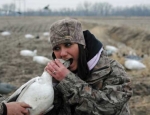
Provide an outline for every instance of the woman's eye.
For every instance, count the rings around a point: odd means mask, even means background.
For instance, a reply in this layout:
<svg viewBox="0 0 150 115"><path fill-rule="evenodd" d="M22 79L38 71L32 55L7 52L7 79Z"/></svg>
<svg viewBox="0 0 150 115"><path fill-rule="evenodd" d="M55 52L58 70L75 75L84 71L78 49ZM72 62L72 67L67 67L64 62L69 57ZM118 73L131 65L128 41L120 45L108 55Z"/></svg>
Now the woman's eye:
<svg viewBox="0 0 150 115"><path fill-rule="evenodd" d="M66 43L65 46L67 47L69 47L73 44L69 43Z"/></svg>
<svg viewBox="0 0 150 115"><path fill-rule="evenodd" d="M55 47L54 46L53 50L57 51L61 49L59 47Z"/></svg>

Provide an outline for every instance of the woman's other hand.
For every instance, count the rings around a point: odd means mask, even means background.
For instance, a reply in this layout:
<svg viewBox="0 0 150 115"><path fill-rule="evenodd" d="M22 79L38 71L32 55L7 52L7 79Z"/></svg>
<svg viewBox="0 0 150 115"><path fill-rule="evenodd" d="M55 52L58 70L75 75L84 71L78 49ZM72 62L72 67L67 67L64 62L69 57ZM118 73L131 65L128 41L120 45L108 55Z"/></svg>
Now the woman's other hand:
<svg viewBox="0 0 150 115"><path fill-rule="evenodd" d="M9 103L5 103L5 104L7 108L7 115L29 115L29 112L27 108L31 108L29 105L23 102L11 102Z"/></svg>

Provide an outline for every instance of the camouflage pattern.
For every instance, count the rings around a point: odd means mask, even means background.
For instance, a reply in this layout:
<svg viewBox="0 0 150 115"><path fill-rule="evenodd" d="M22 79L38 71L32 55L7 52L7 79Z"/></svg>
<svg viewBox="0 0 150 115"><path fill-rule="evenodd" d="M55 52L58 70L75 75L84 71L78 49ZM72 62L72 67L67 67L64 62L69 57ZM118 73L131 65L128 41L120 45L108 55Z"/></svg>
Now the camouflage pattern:
<svg viewBox="0 0 150 115"><path fill-rule="evenodd" d="M83 32L82 33L82 28L81 24L78 20L70 18L65 18L67 19L64 19L57 21L53 24L51 25L50 30L50 39L52 46L53 47L59 44L69 42L73 43L77 43L81 44L85 46L85 42Z"/></svg>
<svg viewBox="0 0 150 115"><path fill-rule="evenodd" d="M3 106L1 102L0 105L0 115L3 115Z"/></svg>
<svg viewBox="0 0 150 115"><path fill-rule="evenodd" d="M130 115L130 111L129 109L128 102L132 95L132 90L130 86L130 80L122 65L121 66L118 62L107 57L105 51L102 52L102 53L99 61L92 71L92 77L90 78L86 81L81 80L79 77L72 73L71 73L57 85L55 87L55 93L54 106L53 110L46 114L47 115Z"/></svg>
<svg viewBox="0 0 150 115"><path fill-rule="evenodd" d="M0 115L3 115L3 107L2 102L4 99L0 93Z"/></svg>

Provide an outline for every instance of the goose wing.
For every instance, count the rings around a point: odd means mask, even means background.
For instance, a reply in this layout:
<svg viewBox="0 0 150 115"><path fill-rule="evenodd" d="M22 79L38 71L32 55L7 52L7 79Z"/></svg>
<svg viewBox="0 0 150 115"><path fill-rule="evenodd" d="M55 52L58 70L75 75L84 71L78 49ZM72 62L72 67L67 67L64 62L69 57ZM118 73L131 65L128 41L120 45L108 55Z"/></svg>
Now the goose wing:
<svg viewBox="0 0 150 115"><path fill-rule="evenodd" d="M20 94L26 90L31 84L35 82L37 78L38 78L40 77L37 77L33 78L24 84L20 87L9 97L5 100L3 101L5 102L9 102L16 101L16 100Z"/></svg>

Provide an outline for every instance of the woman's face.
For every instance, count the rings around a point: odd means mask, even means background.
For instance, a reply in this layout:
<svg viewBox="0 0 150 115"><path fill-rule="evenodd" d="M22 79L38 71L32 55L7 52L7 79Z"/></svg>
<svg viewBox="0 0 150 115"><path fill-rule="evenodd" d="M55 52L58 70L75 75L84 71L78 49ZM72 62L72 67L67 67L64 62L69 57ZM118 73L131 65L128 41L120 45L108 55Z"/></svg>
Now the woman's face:
<svg viewBox="0 0 150 115"><path fill-rule="evenodd" d="M78 65L79 50L78 45L79 44L73 43L65 43L57 45L53 48L54 55L55 53L56 58L64 59L65 60L69 59L73 59L73 61L69 67L69 70L73 71L77 69Z"/></svg>

